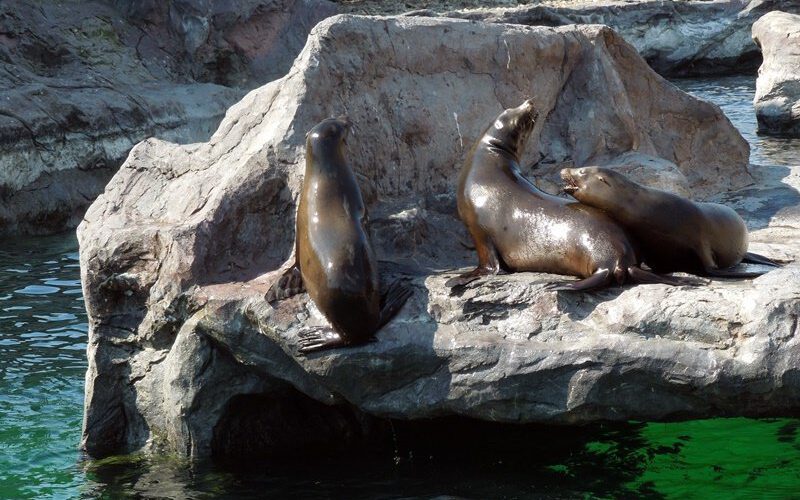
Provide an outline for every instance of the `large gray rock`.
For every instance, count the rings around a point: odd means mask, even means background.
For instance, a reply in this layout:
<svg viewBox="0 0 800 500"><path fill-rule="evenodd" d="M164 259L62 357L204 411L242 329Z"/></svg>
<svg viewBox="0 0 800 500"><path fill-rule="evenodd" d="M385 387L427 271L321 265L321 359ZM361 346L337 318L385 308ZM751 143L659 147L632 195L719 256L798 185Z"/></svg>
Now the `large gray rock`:
<svg viewBox="0 0 800 500"><path fill-rule="evenodd" d="M753 25L752 36L762 49L764 54L764 61L759 70L754 100L759 132L800 137L800 49L800 15L775 11L765 15Z"/></svg>
<svg viewBox="0 0 800 500"><path fill-rule="evenodd" d="M437 15L495 22L531 25L558 26L570 24L604 24L613 28L632 44L656 71L663 75L686 76L755 73L761 60L760 51L750 37L751 25L766 12L777 9L800 13L800 3L794 0L731 0L691 1L681 0L647 1L603 0L602 1L546 2L509 8L501 7L475 9L446 12ZM432 15L433 11L422 11L415 15Z"/></svg>
<svg viewBox="0 0 800 500"><path fill-rule="evenodd" d="M455 209L454 189L459 169L472 142L500 111L532 95L542 113L524 158L545 185L561 165L596 163L625 167L650 183L666 176L677 186L704 197L754 184L747 170L748 146L717 107L682 93L652 71L631 46L608 28L597 26L543 28L412 17L384 18L337 16L319 23L288 75L252 92L234 106L208 143L181 146L153 139L138 144L79 226L83 288L90 321L83 446L93 456L133 449L166 449L193 457L255 447L272 449L288 434L298 447L327 435L351 436L347 422L369 422L369 416L408 419L454 414L501 422L577 422L778 413L799 407L797 364L798 267L789 267L754 281L722 282L692 289L646 285L582 294L547 293L542 286L555 276L527 273L485 279L455 297L442 284L460 268L475 264L475 256ZM295 205L302 182L305 132L322 118L345 112L356 123L347 150L370 210L370 227L384 280L406 275L415 292L399 315L369 345L302 356L297 353L297 333L326 322L305 293L270 307L262 298L292 250ZM796 224L796 208L780 221L781 206L797 195L775 177L763 182L774 192L752 191L743 203L751 224ZM780 239L755 248L781 258L797 251L797 231L785 229Z"/></svg>
<svg viewBox="0 0 800 500"><path fill-rule="evenodd" d="M187 0L178 2L126 1L107 2L93 1L32 2L15 0L0 2L0 232L50 232L76 226L89 204L101 191L136 142L153 135L169 141L192 142L208 140L229 106L243 96L246 90L283 75L304 44L306 34L317 21L333 13L336 6L322 0L257 0L238 2Z"/></svg>

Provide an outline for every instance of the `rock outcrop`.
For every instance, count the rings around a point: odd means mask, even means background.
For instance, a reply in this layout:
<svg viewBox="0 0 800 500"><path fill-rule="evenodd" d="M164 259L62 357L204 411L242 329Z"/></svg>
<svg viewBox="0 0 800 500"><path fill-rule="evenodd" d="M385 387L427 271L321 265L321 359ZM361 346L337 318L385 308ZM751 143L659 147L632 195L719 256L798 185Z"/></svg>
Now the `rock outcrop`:
<svg viewBox="0 0 800 500"><path fill-rule="evenodd" d="M797 173L787 187L776 174L755 187L747 169L748 145L717 107L684 94L656 74L618 34L602 26L531 27L415 17L380 18L336 16L319 23L287 76L250 93L234 106L208 143L181 146L154 139L138 144L79 226L83 288L90 321L83 446L93 457L132 449L165 449L195 457L254 448L299 447L328 435L346 441L378 418L412 419L456 415L501 422L579 423L588 421L777 414L800 408L797 321L800 310L800 269L793 265L752 281L718 282L696 289L643 284L584 294L545 292L543 286L557 277L532 273L492 277L451 296L443 282L476 259L455 209L454 187L465 154L484 128L502 110L532 95L541 113L523 162L548 186L560 166L593 163L627 166L645 183L663 177L697 196L708 197L746 186L751 190L727 195L726 202L742 207L753 229L775 224L765 241L756 232L754 250L778 257L796 256L797 235ZM295 205L302 182L305 132L322 118L347 112L355 125L347 149L370 211L370 229L384 280L405 275L415 294L370 345L303 356L297 353L297 333L326 322L305 293L270 306L262 298L292 250Z"/></svg>
<svg viewBox="0 0 800 500"><path fill-rule="evenodd" d="M317 21L335 12L335 5L321 0L255 0L242 2L204 1L157 2L142 0L35 2L13 0L0 3L0 186L0 232L50 232L76 226L89 204L101 191L136 142L153 135L169 141L194 142L207 140L231 105L252 88L284 75L304 44L306 34Z"/></svg>
<svg viewBox="0 0 800 500"><path fill-rule="evenodd" d="M764 133L800 137L800 49L800 16L778 11L766 14L753 25L752 37L764 52L764 61L759 70L754 100L759 132Z"/></svg>
<svg viewBox="0 0 800 500"><path fill-rule="evenodd" d="M761 60L760 51L750 37L751 25L764 13L778 9L800 13L800 4L793 0L736 0L690 1L680 0L648 1L602 0L604 1L546 2L509 8L501 7L453 11L437 14L429 10L414 13L414 15L436 15L494 22L530 25L559 26L570 24L604 24L613 28L632 44L656 71L666 76L692 76L755 73Z"/></svg>

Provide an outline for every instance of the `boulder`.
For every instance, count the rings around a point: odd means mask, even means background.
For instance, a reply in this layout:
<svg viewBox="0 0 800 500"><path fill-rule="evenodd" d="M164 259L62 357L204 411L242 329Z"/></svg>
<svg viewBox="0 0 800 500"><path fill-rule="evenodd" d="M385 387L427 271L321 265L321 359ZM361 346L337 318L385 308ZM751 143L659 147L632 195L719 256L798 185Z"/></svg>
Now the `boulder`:
<svg viewBox="0 0 800 500"><path fill-rule="evenodd" d="M83 447L92 456L139 449L169 451L195 456L349 439L382 417L407 421L451 415L501 422L583 423L600 420L667 419L724 415L777 414L800 407L797 335L799 268L790 266L753 281L716 281L702 288L672 288L660 285L625 286L587 294L546 292L542 287L558 277L528 272L485 279L452 296L443 282L477 260L456 212L454 190L460 167L472 143L502 110L532 95L541 113L522 162L540 183L553 185L560 165L613 164L654 183L666 176L698 197L716 197L747 185L753 190L744 206L751 224L770 224L785 202L797 204L796 190L784 189L778 177L763 182L774 190L765 196L747 171L748 145L715 105L694 99L658 76L618 34L603 26L533 27L432 18L335 16L319 23L287 76L253 91L232 107L209 142L181 146L153 138L138 144L79 226L82 279L90 325ZM327 323L305 293L269 306L263 296L290 255L294 236L294 214L303 176L305 132L323 118L347 112L355 125L346 149L369 207L371 239L380 263L383 283L404 276L415 292L403 309L369 345L302 356L297 353L298 332ZM755 249L782 258L797 252L796 230L784 241Z"/></svg>
<svg viewBox="0 0 800 500"><path fill-rule="evenodd" d="M763 16L753 25L752 36L764 53L764 61L759 69L754 101L759 133L800 137L800 50L800 16L784 12L774 11Z"/></svg>
<svg viewBox="0 0 800 500"><path fill-rule="evenodd" d="M232 2L191 0L177 2L127 1L105 2L97 1L29 2L13 0L0 3L0 204L0 233L24 232L39 233L58 231L76 226L89 204L102 190L135 143L152 136L179 142L205 141L217 127L227 108L252 88L283 75L304 44L306 34L317 21L335 12L335 5L319 0L296 0Z"/></svg>
<svg viewBox="0 0 800 500"><path fill-rule="evenodd" d="M793 0L723 0L705 1L681 0L647 1L603 0L601 1L549 2L521 6L484 8L435 13L431 11L418 11L413 15L437 15L495 22L531 25L560 26L574 23L583 24L604 24L613 28L632 44L656 71L665 76L694 76L755 73L761 60L759 48L751 41L750 30L752 25L763 13L778 9L800 13L800 4Z"/></svg>

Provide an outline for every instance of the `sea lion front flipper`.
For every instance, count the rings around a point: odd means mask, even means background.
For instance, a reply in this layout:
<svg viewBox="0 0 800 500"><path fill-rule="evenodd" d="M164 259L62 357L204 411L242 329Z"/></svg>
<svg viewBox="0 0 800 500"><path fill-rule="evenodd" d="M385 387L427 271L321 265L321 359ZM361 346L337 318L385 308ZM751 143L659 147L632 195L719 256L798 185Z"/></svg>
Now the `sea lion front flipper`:
<svg viewBox="0 0 800 500"><path fill-rule="evenodd" d="M603 287L612 283L613 276L608 269L604 269L598 271L590 277L581 280L570 282L562 282L550 283L544 287L545 290L554 291L585 291Z"/></svg>
<svg viewBox="0 0 800 500"><path fill-rule="evenodd" d="M284 299L305 291L305 288L299 266L295 264L286 270L276 282L269 289L265 296L267 302L272 303L278 300Z"/></svg>
<svg viewBox="0 0 800 500"><path fill-rule="evenodd" d="M636 266L632 266L627 269L629 277L634 281L638 283L663 284L674 286L695 286L708 285L707 281L698 278L680 277L656 274Z"/></svg>
<svg viewBox="0 0 800 500"><path fill-rule="evenodd" d="M343 347L347 344L340 334L330 328L322 327L318 327L311 330L299 333L299 352L305 354L321 350L338 347Z"/></svg>
<svg viewBox="0 0 800 500"><path fill-rule="evenodd" d="M489 269L478 267L471 271L449 279L445 283L445 287L452 288L464 286L484 276L497 274L497 272Z"/></svg>
<svg viewBox="0 0 800 500"><path fill-rule="evenodd" d="M782 261L777 261L761 255L751 252L747 252L741 262L748 263L758 264L776 267L778 267L788 262Z"/></svg>
<svg viewBox="0 0 800 500"><path fill-rule="evenodd" d="M380 319L378 329L382 328L386 324L396 315L403 306L407 300L412 294L412 290L402 280L398 279L391 284L385 293L382 298L382 306L380 314Z"/></svg>
<svg viewBox="0 0 800 500"><path fill-rule="evenodd" d="M471 271L449 279L445 283L446 287L451 288L464 286L474 281L483 276L498 274L501 270L500 261L495 248L489 237L479 229L474 230L470 228L470 233L473 239L478 254L479 260L478 266Z"/></svg>

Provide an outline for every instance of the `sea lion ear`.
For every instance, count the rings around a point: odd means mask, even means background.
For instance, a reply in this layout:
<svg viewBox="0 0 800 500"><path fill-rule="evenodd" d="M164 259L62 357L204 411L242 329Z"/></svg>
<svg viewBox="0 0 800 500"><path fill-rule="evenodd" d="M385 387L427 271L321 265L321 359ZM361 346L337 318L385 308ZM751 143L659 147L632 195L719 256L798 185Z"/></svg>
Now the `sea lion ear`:
<svg viewBox="0 0 800 500"><path fill-rule="evenodd" d="M599 181L607 185L609 184L606 180L604 176L600 175L597 176L599 177L597 177Z"/></svg>

